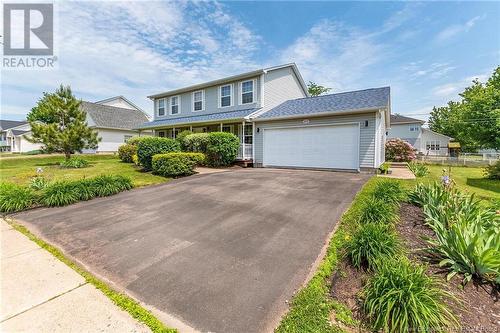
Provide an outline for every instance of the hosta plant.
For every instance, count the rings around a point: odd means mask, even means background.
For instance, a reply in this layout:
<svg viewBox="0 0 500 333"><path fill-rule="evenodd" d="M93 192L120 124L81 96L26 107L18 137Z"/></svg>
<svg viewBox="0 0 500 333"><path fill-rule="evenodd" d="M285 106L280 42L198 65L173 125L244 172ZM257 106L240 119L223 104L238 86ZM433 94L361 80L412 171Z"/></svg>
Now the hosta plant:
<svg viewBox="0 0 500 333"><path fill-rule="evenodd" d="M405 333L410 332L437 332L446 331L446 328L456 324L456 320L445 302L454 299L449 293L443 290L439 282L425 273L425 266L415 264L404 258L400 258L396 260L386 260L382 262L363 290L363 309L371 323L374 331Z"/></svg>

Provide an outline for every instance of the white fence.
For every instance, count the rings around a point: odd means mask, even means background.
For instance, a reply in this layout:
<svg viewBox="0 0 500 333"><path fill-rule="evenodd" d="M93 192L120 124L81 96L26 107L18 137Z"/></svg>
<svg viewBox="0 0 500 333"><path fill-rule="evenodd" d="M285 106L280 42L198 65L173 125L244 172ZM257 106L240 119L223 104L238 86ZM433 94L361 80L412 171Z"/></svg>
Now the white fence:
<svg viewBox="0 0 500 333"><path fill-rule="evenodd" d="M441 156L417 155L417 160L421 161L425 163L433 164L463 166L479 167L491 165L495 164L496 162L500 160L500 153L486 153L482 154L472 153L461 153L459 157Z"/></svg>

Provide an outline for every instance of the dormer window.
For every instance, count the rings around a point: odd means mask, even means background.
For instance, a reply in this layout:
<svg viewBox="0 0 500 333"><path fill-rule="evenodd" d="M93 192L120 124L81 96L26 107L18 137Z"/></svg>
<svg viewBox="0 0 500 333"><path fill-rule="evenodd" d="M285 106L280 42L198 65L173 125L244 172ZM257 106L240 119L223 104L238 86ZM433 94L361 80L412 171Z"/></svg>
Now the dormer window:
<svg viewBox="0 0 500 333"><path fill-rule="evenodd" d="M165 114L166 104L166 100L164 99L159 99L157 102L157 112L158 116L164 116Z"/></svg>
<svg viewBox="0 0 500 333"><path fill-rule="evenodd" d="M247 81L241 82L240 89L241 87L241 104L249 104L254 102L254 80L251 80Z"/></svg>
<svg viewBox="0 0 500 333"><path fill-rule="evenodd" d="M179 109L180 101L179 96L174 96L170 98L170 113L171 115L175 115L179 113Z"/></svg>
<svg viewBox="0 0 500 333"><path fill-rule="evenodd" d="M195 112L204 110L204 92L202 89L201 91L197 91L192 93L193 105L193 111Z"/></svg>
<svg viewBox="0 0 500 333"><path fill-rule="evenodd" d="M417 124L410 124L409 127L410 132L418 132L420 130L420 126Z"/></svg>
<svg viewBox="0 0 500 333"><path fill-rule="evenodd" d="M219 107L227 107L232 106L232 86L230 83L229 85L225 85L220 87L219 90L220 101L219 102Z"/></svg>

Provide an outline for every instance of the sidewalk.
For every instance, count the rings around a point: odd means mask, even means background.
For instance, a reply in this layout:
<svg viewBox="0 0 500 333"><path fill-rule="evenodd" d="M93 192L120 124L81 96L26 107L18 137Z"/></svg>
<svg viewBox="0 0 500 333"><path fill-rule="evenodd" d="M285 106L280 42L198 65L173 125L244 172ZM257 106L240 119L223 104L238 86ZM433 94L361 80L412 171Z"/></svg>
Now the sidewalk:
<svg viewBox="0 0 500 333"><path fill-rule="evenodd" d="M84 278L46 251L7 224L4 220L0 218L1 271L0 276L1 293L0 320L0 332L149 332L148 328L135 320L126 312L118 308L104 295L92 285L87 283Z"/></svg>

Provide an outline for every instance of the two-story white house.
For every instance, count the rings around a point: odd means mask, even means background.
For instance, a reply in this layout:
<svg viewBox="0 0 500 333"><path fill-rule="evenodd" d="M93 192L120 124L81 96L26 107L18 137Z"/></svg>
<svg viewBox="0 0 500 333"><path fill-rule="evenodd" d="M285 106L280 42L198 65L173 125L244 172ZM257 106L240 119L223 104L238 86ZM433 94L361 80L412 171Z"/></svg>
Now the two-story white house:
<svg viewBox="0 0 500 333"><path fill-rule="evenodd" d="M154 120L137 127L141 130L153 130L156 136L175 138L180 131L190 130L196 133L218 131L232 132L240 138L239 160L251 161L256 167L284 167L357 170L378 168L384 161L384 147L386 126L389 122L390 110L390 88L386 87L347 92L313 97L309 96L307 87L296 65L292 63L253 71L208 82L155 94L148 97L154 102Z"/></svg>
<svg viewBox="0 0 500 333"><path fill-rule="evenodd" d="M397 114L391 115L391 125L387 135L387 139L395 138L399 138L411 144L416 149L418 153L426 155L441 155L445 156L449 154L448 145L452 138L445 135L434 132L421 126L425 123L424 121L404 116Z"/></svg>

